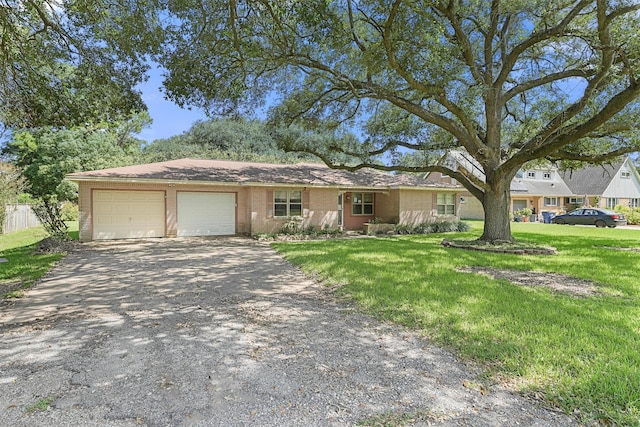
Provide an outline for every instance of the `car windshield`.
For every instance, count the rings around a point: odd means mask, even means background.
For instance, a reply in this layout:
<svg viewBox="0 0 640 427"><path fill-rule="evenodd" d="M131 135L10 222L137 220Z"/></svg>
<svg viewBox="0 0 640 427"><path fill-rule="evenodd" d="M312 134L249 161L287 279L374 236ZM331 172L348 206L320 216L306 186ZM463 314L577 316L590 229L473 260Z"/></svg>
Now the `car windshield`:
<svg viewBox="0 0 640 427"><path fill-rule="evenodd" d="M618 213L615 212L610 210L602 209L601 212L605 213L603 214L614 215Z"/></svg>
<svg viewBox="0 0 640 427"><path fill-rule="evenodd" d="M582 215L583 213L583 209L577 209L575 210L574 210L568 213L570 215Z"/></svg>

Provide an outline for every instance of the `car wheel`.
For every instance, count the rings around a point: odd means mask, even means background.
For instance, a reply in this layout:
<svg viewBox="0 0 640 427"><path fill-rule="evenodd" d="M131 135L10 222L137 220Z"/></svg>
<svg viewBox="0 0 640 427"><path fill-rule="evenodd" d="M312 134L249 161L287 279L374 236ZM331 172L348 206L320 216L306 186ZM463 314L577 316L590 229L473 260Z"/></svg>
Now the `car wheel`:
<svg viewBox="0 0 640 427"><path fill-rule="evenodd" d="M603 228L607 226L606 225L605 222L601 220L597 220L595 223L595 226L599 228Z"/></svg>
<svg viewBox="0 0 640 427"><path fill-rule="evenodd" d="M565 220L560 218L558 219L556 219L555 222L557 224L562 225L566 224Z"/></svg>

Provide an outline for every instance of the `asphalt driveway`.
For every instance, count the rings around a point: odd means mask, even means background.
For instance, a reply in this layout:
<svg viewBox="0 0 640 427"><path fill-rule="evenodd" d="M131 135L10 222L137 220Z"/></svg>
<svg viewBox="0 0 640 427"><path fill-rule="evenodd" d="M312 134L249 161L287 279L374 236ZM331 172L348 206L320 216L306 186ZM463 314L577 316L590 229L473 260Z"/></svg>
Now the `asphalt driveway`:
<svg viewBox="0 0 640 427"><path fill-rule="evenodd" d="M0 305L0 424L14 426L339 426L376 421L392 421L387 425L490 426L568 426L572 420L501 388L482 384L477 373L461 364L451 354L433 346L410 331L372 319L333 297L330 291L301 274L265 244L235 239L169 239L84 244L78 251L69 255L22 299ZM49 410L40 411L32 406L50 400Z"/></svg>

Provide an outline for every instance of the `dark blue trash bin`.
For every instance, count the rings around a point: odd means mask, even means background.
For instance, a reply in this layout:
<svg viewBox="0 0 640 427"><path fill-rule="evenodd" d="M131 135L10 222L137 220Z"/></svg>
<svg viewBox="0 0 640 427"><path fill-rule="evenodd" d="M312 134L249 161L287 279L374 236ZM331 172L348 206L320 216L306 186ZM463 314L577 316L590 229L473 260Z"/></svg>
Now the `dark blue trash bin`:
<svg viewBox="0 0 640 427"><path fill-rule="evenodd" d="M544 211L540 213L542 213L544 223L546 224L550 224L552 219L554 215L552 212L548 212Z"/></svg>

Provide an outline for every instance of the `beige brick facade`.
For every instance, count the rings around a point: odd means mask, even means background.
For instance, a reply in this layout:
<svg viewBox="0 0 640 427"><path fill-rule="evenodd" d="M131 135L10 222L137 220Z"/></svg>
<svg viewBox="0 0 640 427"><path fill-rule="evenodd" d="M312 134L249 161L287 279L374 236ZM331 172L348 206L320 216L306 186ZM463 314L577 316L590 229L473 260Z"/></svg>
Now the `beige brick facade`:
<svg viewBox="0 0 640 427"><path fill-rule="evenodd" d="M281 189L303 191L303 210L302 225L306 227L313 226L322 229L334 229L339 227L338 195L342 191L336 187L319 187L311 188L290 186L281 188L261 186L188 184L174 183L114 182L79 182L80 238L81 242L93 240L93 190L162 191L165 196L165 214L166 226L164 237L177 237L178 222L177 195L180 191L234 193L236 200L236 233L242 235L278 232L289 219L285 217L275 217L273 210L273 191ZM415 225L421 223L435 220L437 216L435 204L436 190L430 189L392 189L388 191L375 192L375 208L373 217L379 217L384 221ZM345 204L345 216L350 214L348 205Z"/></svg>

